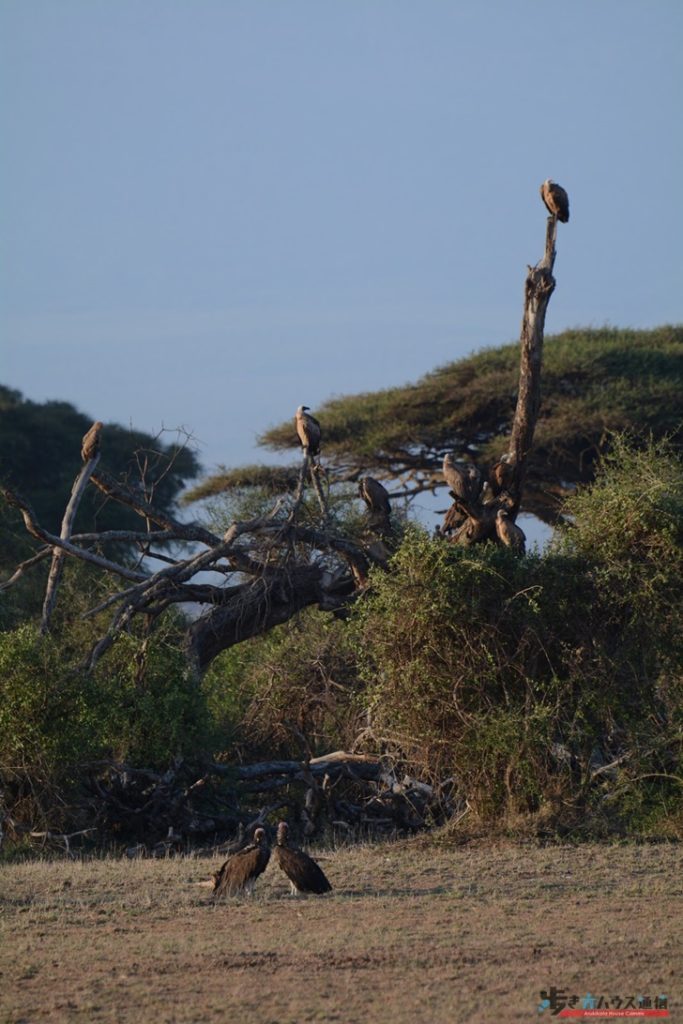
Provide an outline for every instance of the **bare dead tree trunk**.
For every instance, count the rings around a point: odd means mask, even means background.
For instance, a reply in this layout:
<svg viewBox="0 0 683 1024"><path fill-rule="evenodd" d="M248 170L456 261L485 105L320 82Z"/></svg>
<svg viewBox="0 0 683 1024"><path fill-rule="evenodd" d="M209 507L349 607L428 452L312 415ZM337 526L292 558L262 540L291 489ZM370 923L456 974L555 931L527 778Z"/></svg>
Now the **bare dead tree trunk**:
<svg viewBox="0 0 683 1024"><path fill-rule="evenodd" d="M557 218L551 214L547 220L545 251L543 259L534 267L529 267L525 285L525 300L520 339L520 371L517 404L513 420L509 450L510 462L515 468L514 481L514 496L518 508L521 497L526 462L532 447L533 438L540 408L542 359L546 310L556 284L552 273L556 254L555 245L557 226Z"/></svg>
<svg viewBox="0 0 683 1024"><path fill-rule="evenodd" d="M489 471L488 480L476 498L465 500L456 497L445 518L441 533L448 534L453 542L469 546L493 538L523 553L525 536L514 523L521 501L527 460L532 448L534 433L540 409L542 359L546 310L556 283L552 273L556 254L555 249L557 218L552 214L547 220L544 257L535 267L528 267L520 341L520 365L517 403L512 424L509 449Z"/></svg>
<svg viewBox="0 0 683 1024"><path fill-rule="evenodd" d="M320 479L320 475L324 472L319 462L316 465L315 461L311 466L311 481L317 497L324 523L328 518L328 511L327 502L324 495Z"/></svg>
<svg viewBox="0 0 683 1024"><path fill-rule="evenodd" d="M92 474L99 460L99 452L96 452L83 466L73 485L70 499L65 510L60 533L60 539L64 541L70 541L74 521L79 505ZM49 630L51 617L55 606L59 584L62 576L65 558L64 548L54 548L43 605L40 632L45 635Z"/></svg>

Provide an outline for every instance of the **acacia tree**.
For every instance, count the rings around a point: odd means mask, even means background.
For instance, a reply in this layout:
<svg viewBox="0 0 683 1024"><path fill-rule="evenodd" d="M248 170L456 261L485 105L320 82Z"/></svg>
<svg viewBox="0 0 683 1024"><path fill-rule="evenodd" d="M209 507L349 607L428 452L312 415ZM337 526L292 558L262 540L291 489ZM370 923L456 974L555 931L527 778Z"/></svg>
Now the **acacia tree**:
<svg viewBox="0 0 683 1024"><path fill-rule="evenodd" d="M567 496L594 479L598 461L609 451L614 433L655 440L671 437L674 448L680 448L680 395L683 390L683 325L664 325L653 329L576 328L545 338L543 349L543 406L535 428L533 448L526 461L522 508L554 526ZM407 503L425 491L435 493L446 486L441 472L444 453L482 467L494 465L508 449L516 405L519 367L519 343L487 348L436 369L410 385L330 399L317 409L325 428L324 450L327 478L341 484L357 482L364 474L371 474ZM206 478L183 495L183 504L222 496L222 501L264 492L279 494L296 486L297 466L253 465L224 469ZM271 428L258 439L264 448L282 453L295 449L298 441L290 420Z"/></svg>
<svg viewBox="0 0 683 1024"><path fill-rule="evenodd" d="M266 514L233 523L221 536L199 523L185 523L156 505L142 488L119 482L101 466L96 424L84 439L83 466L75 482L59 536L42 526L26 498L5 487L4 498L21 513L26 529L42 545L31 558L22 562L2 588L7 588L37 564L49 559L53 563L43 614L43 628L48 630L63 560L74 557L115 578L116 586L89 614L110 611L108 631L96 640L86 662L92 668L136 617L143 620L146 632L169 607L190 603L204 607L203 613L186 626L186 648L191 667L200 674L221 651L282 623L307 606L337 613L365 587L370 565L386 563L387 549L370 531L355 537L334 527L323 504L317 522L312 520L303 501L303 484L310 462L306 451L295 495L281 495ZM557 219L548 217L544 258L527 274L521 337L518 398L508 447L489 474L487 491L474 488L453 494L453 504L446 517L444 532L455 542L469 544L496 537L496 523L503 514L513 519L517 514L540 405L540 388L545 312L555 285L553 274ZM72 524L80 497L91 484L105 497L139 516L140 529L72 534ZM113 540L137 548L138 561L122 560L100 553ZM206 573L218 574L219 582L205 580ZM321 485L316 474L316 493L321 497Z"/></svg>

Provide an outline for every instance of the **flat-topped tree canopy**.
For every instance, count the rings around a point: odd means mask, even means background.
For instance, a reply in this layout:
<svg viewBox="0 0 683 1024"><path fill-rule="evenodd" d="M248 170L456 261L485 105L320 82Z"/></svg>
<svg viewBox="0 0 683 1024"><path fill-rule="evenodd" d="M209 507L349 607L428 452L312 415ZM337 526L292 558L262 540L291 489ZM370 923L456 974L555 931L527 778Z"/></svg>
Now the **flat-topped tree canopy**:
<svg viewBox="0 0 683 1024"><path fill-rule="evenodd" d="M182 497L181 502L186 504L212 497L218 494L252 488L258 488L269 494L275 495L294 490L297 485L300 470L298 466L284 466L256 464L232 468L221 467L218 472L200 482Z"/></svg>
<svg viewBox="0 0 683 1024"><path fill-rule="evenodd" d="M541 409L527 470L523 507L552 520L557 499L577 483L592 480L596 458L613 430L651 434L656 438L674 432L680 424L683 387L683 325L644 330L610 328L569 330L545 339ZM496 462L507 449L517 395L520 347L517 343L486 349L432 371L413 384L332 399L315 409L323 429L322 462L337 480L354 480L367 471L382 480L402 480L406 490L414 492L445 484L440 470L445 451L484 465ZM204 493L235 487L264 486L266 469L226 472L222 488L216 476L200 485ZM262 433L258 443L273 451L296 450L300 445L291 419ZM284 481L294 470L279 470ZM189 494L191 500L202 495L197 490Z"/></svg>

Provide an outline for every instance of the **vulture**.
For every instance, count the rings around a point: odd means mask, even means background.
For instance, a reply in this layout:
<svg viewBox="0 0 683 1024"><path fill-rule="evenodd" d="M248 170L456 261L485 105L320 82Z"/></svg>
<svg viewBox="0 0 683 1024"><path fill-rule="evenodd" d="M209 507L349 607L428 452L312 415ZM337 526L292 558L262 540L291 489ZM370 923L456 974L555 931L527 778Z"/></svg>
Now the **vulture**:
<svg viewBox="0 0 683 1024"><path fill-rule="evenodd" d="M321 430L319 422L307 411L310 407L302 405L296 410L295 421L296 430L304 452L310 456L313 457L319 454L321 441Z"/></svg>
<svg viewBox="0 0 683 1024"><path fill-rule="evenodd" d="M466 467L455 462L451 454L447 453L443 460L443 475L454 497L467 503L476 501L481 491L481 474L477 467L471 463Z"/></svg>
<svg viewBox="0 0 683 1024"><path fill-rule="evenodd" d="M564 188L555 183L551 179L547 179L540 187L540 193L544 203L551 215L555 216L560 222L567 223L569 220L569 202L567 193Z"/></svg>
<svg viewBox="0 0 683 1024"><path fill-rule="evenodd" d="M277 831L277 844L274 849L273 854L275 861L288 877L291 885L291 895L306 893L322 894L331 891L332 887L321 868L313 859L303 852L288 845L288 825L284 821L279 823Z"/></svg>
<svg viewBox="0 0 683 1024"><path fill-rule="evenodd" d="M501 542L506 546L511 548L520 554L524 554L525 550L525 535L521 528L519 527L510 519L508 510L504 508L500 508L496 515L496 532Z"/></svg>
<svg viewBox="0 0 683 1024"><path fill-rule="evenodd" d="M97 455L100 449L100 433L104 424L100 421L95 421L83 437L82 441L81 456L84 463L86 463Z"/></svg>
<svg viewBox="0 0 683 1024"><path fill-rule="evenodd" d="M460 527L467 518L458 505L454 504L446 511L442 525L438 530L439 535L446 536Z"/></svg>
<svg viewBox="0 0 683 1024"><path fill-rule="evenodd" d="M375 514L380 514L388 519L391 513L391 506L388 492L382 484L371 476L365 476L360 479L358 487L359 494L367 506L370 513Z"/></svg>
<svg viewBox="0 0 683 1024"><path fill-rule="evenodd" d="M505 456L492 466L489 472L489 484L494 495L498 495L503 491L509 490L514 478L514 467L508 460L509 456Z"/></svg>
<svg viewBox="0 0 683 1024"><path fill-rule="evenodd" d="M257 828L254 833L253 841L228 858L219 870L214 875L214 901L225 895L234 896L243 892L252 893L256 879L267 867L270 857L270 849L267 843L266 834L264 828Z"/></svg>

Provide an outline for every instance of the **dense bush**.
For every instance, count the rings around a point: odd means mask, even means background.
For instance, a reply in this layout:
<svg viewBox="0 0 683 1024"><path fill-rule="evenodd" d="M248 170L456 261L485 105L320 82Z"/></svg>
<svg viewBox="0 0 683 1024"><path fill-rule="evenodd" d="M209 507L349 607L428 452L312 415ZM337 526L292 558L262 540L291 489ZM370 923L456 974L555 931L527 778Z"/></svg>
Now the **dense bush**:
<svg viewBox="0 0 683 1024"><path fill-rule="evenodd" d="M680 629L683 607L683 469L675 451L660 442L633 448L617 437L594 485L576 495L566 506L567 525L547 552L520 558L493 544L465 550L410 527L386 571L374 571L371 586L344 621L310 610L284 625L221 654L199 685L187 673L173 617L149 638L124 634L90 676L78 667L101 622L79 619L78 612L97 603L96 580L86 569L69 567L51 638L27 624L0 634L0 770L11 799L50 809L52 828L56 809L83 780L82 766L110 758L152 767L207 752L225 759L266 756L300 757L354 744L386 753L427 780L450 780L483 823L594 835L610 831L683 834L683 640Z"/></svg>
<svg viewBox="0 0 683 1024"><path fill-rule="evenodd" d="M216 725L237 744L242 751L252 756L302 756L322 753L351 743L359 730L359 718L362 712L357 691L358 672L345 623L308 609L295 619L273 630L265 637L253 640L222 653L211 666L203 685Z"/></svg>
<svg viewBox="0 0 683 1024"><path fill-rule="evenodd" d="M374 733L421 772L439 779L449 774L483 820L510 820L523 813L554 827L657 827L681 814L682 652L679 626L683 607L683 477L678 459L661 444L639 452L618 441L596 485L568 505L572 524L552 551L520 559L492 545L466 550L436 541L415 529L394 558L392 573L374 575L372 599L359 605L355 630Z"/></svg>
<svg viewBox="0 0 683 1024"><path fill-rule="evenodd" d="M468 550L433 539L417 526L409 531L388 572L375 572L370 593L356 604L350 625L309 611L292 622L220 656L205 682L214 714L240 723L239 740L245 752L290 755L352 743L361 736L368 749L385 751L425 778L441 781L449 776L484 822L593 834L613 829L675 832L681 828L682 646L679 626L683 607L683 477L680 460L664 443L633 447L616 437L595 485L578 494L566 507L568 524L549 551L520 559L494 544Z"/></svg>
<svg viewBox="0 0 683 1024"><path fill-rule="evenodd" d="M181 652L172 634L161 632L144 643L130 635L120 637L110 655L90 674L80 667L81 652L73 647L73 637L41 636L33 624L0 634L0 779L4 786L6 803L15 817L33 821L45 815L53 828L59 826L61 814L68 818L67 805L88 775L103 761L122 761L160 768L179 756L194 756L211 748L218 741L199 686L187 676Z"/></svg>

